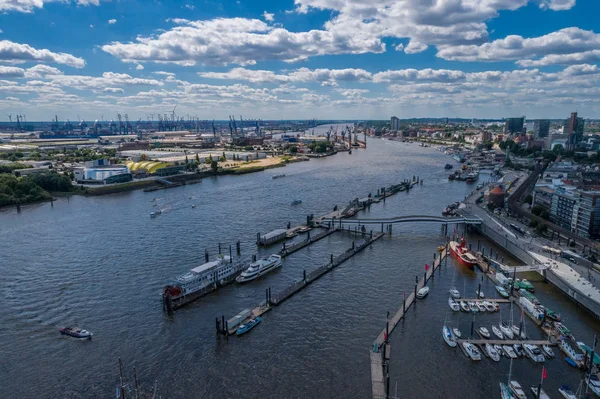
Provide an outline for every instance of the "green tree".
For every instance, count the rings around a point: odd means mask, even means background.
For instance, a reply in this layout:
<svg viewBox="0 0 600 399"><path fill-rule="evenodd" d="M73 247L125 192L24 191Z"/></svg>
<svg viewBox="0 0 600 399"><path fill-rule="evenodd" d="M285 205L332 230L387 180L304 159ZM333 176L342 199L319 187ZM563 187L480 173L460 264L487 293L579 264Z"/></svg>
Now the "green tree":
<svg viewBox="0 0 600 399"><path fill-rule="evenodd" d="M292 146L289 148L289 152L293 154L296 154L298 151L298 147L296 146Z"/></svg>
<svg viewBox="0 0 600 399"><path fill-rule="evenodd" d="M524 202L530 204L531 206L533 199L532 195L527 195Z"/></svg>
<svg viewBox="0 0 600 399"><path fill-rule="evenodd" d="M210 167L214 174L216 174L218 170L218 162L216 161L211 161Z"/></svg>
<svg viewBox="0 0 600 399"><path fill-rule="evenodd" d="M546 210L542 210L541 214L540 212L540 217L546 220L550 219L549 218L549 214Z"/></svg>
<svg viewBox="0 0 600 399"><path fill-rule="evenodd" d="M536 216L540 216L543 210L544 210L541 206L537 205L536 205L531 209L531 213Z"/></svg>

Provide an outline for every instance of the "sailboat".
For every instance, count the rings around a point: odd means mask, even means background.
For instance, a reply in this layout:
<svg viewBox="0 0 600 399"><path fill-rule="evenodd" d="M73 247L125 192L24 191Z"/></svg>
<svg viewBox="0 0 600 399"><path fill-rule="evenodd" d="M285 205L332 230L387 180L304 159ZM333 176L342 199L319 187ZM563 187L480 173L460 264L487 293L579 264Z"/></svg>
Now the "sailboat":
<svg viewBox="0 0 600 399"><path fill-rule="evenodd" d="M502 315L500 312L500 320L499 327L501 332L506 338L507 339L512 340L514 337L513 333L508 323L504 322L502 322ZM512 302L511 304L511 318L512 316Z"/></svg>

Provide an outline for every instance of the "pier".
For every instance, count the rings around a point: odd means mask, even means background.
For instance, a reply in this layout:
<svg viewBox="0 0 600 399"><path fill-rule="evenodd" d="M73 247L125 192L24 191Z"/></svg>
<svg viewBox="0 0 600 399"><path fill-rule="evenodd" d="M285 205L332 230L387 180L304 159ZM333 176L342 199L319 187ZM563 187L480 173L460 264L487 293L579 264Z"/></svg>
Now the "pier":
<svg viewBox="0 0 600 399"><path fill-rule="evenodd" d="M338 230L335 228L328 228L327 230L317 234L311 237L310 230L306 232L308 235L306 240L299 242L293 244L288 246L284 243L282 248L279 254L284 258L315 242L316 242L332 234Z"/></svg>
<svg viewBox="0 0 600 399"><path fill-rule="evenodd" d="M389 336L398 324L404 317L407 310L415 303L417 291L425 286L430 279L434 277L435 271L440 268L445 259L447 264L448 244L446 246L435 259L432 266L425 272L423 277L415 284L414 291L404 298L401 308L395 313L391 319L386 322L386 326L377 337L370 352L371 366L371 375L372 395L373 399L384 399L388 398L389 388L389 365L390 355Z"/></svg>
<svg viewBox="0 0 600 399"><path fill-rule="evenodd" d="M343 263L385 235L382 233L373 234L371 231L369 234L364 234L365 238L357 243L353 242L352 247L335 257L332 254L329 262L308 273L304 269L302 279L298 280L272 296L270 288L266 289L265 296L265 300L258 304L248 315L245 310L227 322L224 320L220 323L217 317L217 332L226 335L233 335L236 331L238 326L253 317L260 316L282 303L327 273ZM332 229L325 232L330 234L337 230ZM235 320L235 324L231 325L233 320ZM245 317L236 317L241 315Z"/></svg>

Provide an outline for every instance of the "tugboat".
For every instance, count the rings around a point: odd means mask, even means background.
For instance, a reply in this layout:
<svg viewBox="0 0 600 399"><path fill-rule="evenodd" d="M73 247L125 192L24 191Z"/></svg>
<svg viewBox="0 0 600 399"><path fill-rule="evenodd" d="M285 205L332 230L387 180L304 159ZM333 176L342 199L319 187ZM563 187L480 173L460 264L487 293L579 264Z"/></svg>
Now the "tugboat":
<svg viewBox="0 0 600 399"><path fill-rule="evenodd" d="M92 333L86 330L76 327L64 327L59 329L59 330L61 334L70 336L75 338L82 339L86 339L91 340L92 338Z"/></svg>
<svg viewBox="0 0 600 399"><path fill-rule="evenodd" d="M466 244L464 236L459 243L455 241L450 241L449 245L451 253L455 255L459 260L462 263L466 266L471 269L478 263L477 258L466 248Z"/></svg>

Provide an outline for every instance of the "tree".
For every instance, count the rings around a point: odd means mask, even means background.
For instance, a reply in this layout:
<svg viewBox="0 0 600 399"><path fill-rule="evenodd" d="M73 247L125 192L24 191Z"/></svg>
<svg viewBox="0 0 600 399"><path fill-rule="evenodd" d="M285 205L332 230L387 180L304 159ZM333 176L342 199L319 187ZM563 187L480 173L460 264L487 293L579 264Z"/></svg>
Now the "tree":
<svg viewBox="0 0 600 399"><path fill-rule="evenodd" d="M549 214L546 210L542 210L541 214L540 212L540 217L546 220L550 219L549 218Z"/></svg>
<svg viewBox="0 0 600 399"><path fill-rule="evenodd" d="M560 144L556 144L553 148L552 151L556 153L562 153L564 151L564 147Z"/></svg>
<svg viewBox="0 0 600 399"><path fill-rule="evenodd" d="M494 211L496 207L494 203L490 202L487 205L489 211L492 212Z"/></svg>
<svg viewBox="0 0 600 399"><path fill-rule="evenodd" d="M536 216L540 216L542 211L544 210L541 206L537 205L536 205L531 209L531 213Z"/></svg>
<svg viewBox="0 0 600 399"><path fill-rule="evenodd" d="M540 223L536 220L531 220L529 224L530 227L534 228L538 226L539 224Z"/></svg>
<svg viewBox="0 0 600 399"><path fill-rule="evenodd" d="M542 234L546 232L547 231L547 227L546 224L541 223L536 227L535 231L539 234Z"/></svg>
<svg viewBox="0 0 600 399"><path fill-rule="evenodd" d="M200 162L199 156L197 152L195 155L195 157L196 163L199 164Z"/></svg>
<svg viewBox="0 0 600 399"><path fill-rule="evenodd" d="M298 147L296 146L291 146L289 149L290 153L295 154L298 152Z"/></svg>
<svg viewBox="0 0 600 399"><path fill-rule="evenodd" d="M211 161L210 165L211 169L215 175L216 173L217 175L218 167L218 162L216 161Z"/></svg>
<svg viewBox="0 0 600 399"><path fill-rule="evenodd" d="M527 195L524 202L530 204L531 206L533 199L532 195Z"/></svg>

